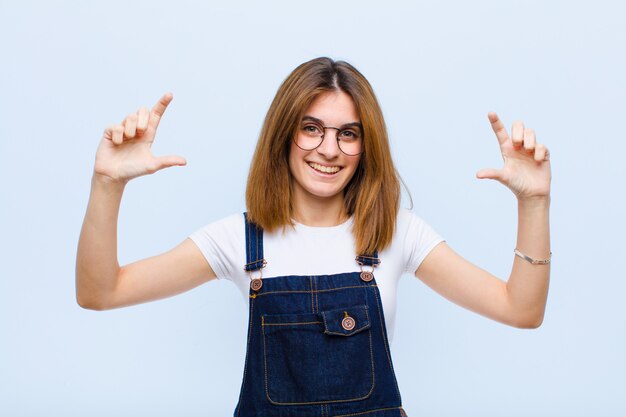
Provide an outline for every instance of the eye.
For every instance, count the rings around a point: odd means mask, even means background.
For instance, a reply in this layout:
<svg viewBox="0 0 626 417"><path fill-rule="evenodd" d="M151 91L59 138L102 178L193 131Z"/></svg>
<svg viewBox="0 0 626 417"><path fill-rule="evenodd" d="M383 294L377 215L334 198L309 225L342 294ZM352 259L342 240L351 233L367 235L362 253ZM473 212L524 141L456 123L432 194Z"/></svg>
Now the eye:
<svg viewBox="0 0 626 417"><path fill-rule="evenodd" d="M344 129L346 130L341 130L339 133L339 137L343 139L350 139L352 140L360 138L358 132L352 129Z"/></svg>
<svg viewBox="0 0 626 417"><path fill-rule="evenodd" d="M321 133L321 131L318 126L317 126L313 124L307 124L302 127L302 131L310 135L320 135Z"/></svg>

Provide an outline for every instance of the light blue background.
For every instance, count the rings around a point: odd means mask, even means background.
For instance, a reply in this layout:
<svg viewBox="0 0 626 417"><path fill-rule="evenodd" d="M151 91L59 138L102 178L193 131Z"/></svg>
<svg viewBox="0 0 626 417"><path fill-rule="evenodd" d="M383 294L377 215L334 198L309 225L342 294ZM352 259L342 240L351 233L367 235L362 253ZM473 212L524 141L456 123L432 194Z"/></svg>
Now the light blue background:
<svg viewBox="0 0 626 417"><path fill-rule="evenodd" d="M619 1L445 1L389 3L356 1L174 2L0 1L0 146L2 275L0 281L0 416L228 416L236 406L243 369L247 316L239 293L229 281L214 281L172 299L99 313L82 309L75 303L74 272L76 246L87 202L95 152L103 129L143 105L151 106L165 90L175 93L153 148L156 155L177 154L187 157L188 164L134 180L126 189L119 220L119 261L123 264L168 250L204 224L244 209L243 196L248 165L267 108L280 82L300 63L321 55L348 60L363 72L375 88L387 119L396 163L413 196L416 211L469 260L505 279L510 271L516 232L516 202L510 191L498 183L474 178L477 169L501 166L497 143L485 115L496 110L509 128L514 119L523 119L552 153L552 278L545 323L536 331L510 328L455 306L409 275L401 281L393 356L404 404L409 416L626 416L626 319L623 235L626 230L624 117L626 108L626 11Z"/></svg>

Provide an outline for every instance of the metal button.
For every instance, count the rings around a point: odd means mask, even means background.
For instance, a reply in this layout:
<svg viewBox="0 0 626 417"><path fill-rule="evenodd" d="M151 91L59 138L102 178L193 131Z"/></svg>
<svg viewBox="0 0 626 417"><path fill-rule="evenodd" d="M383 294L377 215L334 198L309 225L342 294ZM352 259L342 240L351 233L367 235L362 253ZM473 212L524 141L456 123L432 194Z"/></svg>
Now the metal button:
<svg viewBox="0 0 626 417"><path fill-rule="evenodd" d="M351 317L346 314L346 318L345 316L341 324L343 328L347 331L348 331L352 330L355 326L355 320Z"/></svg>
<svg viewBox="0 0 626 417"><path fill-rule="evenodd" d="M372 281L374 277L372 272L368 271L363 271L360 273L360 277L363 281L368 282Z"/></svg>
<svg viewBox="0 0 626 417"><path fill-rule="evenodd" d="M406 413L403 409L404 408L400 408L400 413L402 417L408 417Z"/></svg>
<svg viewBox="0 0 626 417"><path fill-rule="evenodd" d="M262 279L258 278L252 279L250 286L253 291L258 291L262 286Z"/></svg>

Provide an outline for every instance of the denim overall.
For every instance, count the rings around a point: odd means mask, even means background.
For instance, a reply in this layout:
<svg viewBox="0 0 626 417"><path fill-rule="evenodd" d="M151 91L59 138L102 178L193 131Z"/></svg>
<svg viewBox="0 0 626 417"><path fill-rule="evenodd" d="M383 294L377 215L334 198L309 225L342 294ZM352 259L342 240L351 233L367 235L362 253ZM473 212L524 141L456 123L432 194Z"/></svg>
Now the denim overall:
<svg viewBox="0 0 626 417"><path fill-rule="evenodd" d="M262 279L261 272L266 263L263 254L263 230L248 220L245 212L246 260L245 270L259 276L251 280L249 307L248 340L242 386L234 417L392 417L405 416L391 358L380 295L373 274L369 271L313 276L285 276ZM375 252L372 256L357 256L356 262L375 268L380 262Z"/></svg>

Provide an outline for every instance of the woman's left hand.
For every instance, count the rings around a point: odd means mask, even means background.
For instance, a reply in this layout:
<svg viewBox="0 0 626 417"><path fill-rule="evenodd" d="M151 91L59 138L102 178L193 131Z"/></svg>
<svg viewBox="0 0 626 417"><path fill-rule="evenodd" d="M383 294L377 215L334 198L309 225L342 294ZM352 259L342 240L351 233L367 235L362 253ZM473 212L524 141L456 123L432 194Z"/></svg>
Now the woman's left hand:
<svg viewBox="0 0 626 417"><path fill-rule="evenodd" d="M508 187L516 195L519 200L541 198L547 198L550 194L551 171L549 157L549 152L545 145L537 143L534 131L525 127L521 120L513 123L510 137L501 121L496 113L490 112L488 116L499 143L502 156L504 160L504 166L500 169L482 169L477 172L476 177L481 179L485 178L497 180Z"/></svg>

